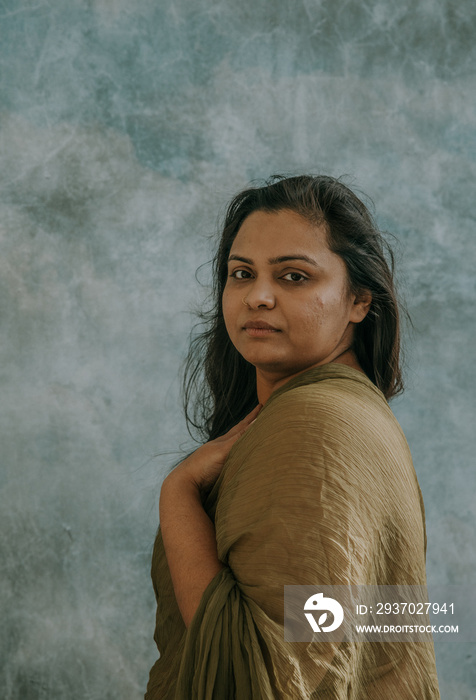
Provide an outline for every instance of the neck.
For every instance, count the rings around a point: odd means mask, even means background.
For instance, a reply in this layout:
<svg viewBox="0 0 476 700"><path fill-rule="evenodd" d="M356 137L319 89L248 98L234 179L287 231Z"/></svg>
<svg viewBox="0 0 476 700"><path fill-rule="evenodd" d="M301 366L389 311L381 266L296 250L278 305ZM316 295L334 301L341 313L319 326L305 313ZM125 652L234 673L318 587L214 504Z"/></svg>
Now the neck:
<svg viewBox="0 0 476 700"><path fill-rule="evenodd" d="M364 372L358 361L355 354L351 348L347 348L346 350L327 362L315 364L293 373L278 376L275 374L260 370L258 367L256 371L258 400L260 404L264 405L273 392L293 378L312 368L334 363L347 365L359 371Z"/></svg>

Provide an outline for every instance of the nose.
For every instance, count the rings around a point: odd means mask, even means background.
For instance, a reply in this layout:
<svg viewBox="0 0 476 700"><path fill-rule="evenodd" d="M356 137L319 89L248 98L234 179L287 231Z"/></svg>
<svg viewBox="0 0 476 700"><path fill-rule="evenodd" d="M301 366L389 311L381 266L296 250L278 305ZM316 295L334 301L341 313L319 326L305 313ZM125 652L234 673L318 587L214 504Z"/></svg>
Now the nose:
<svg viewBox="0 0 476 700"><path fill-rule="evenodd" d="M269 309L274 308L276 301L274 292L270 284L264 281L256 280L246 296L245 299L248 306L253 309L265 308Z"/></svg>

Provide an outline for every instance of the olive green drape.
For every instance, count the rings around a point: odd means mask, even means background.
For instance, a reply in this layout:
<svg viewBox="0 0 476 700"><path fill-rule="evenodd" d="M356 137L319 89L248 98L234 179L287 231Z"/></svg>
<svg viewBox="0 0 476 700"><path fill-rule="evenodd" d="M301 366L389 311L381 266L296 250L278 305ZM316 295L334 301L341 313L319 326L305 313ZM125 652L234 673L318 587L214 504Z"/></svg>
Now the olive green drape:
<svg viewBox="0 0 476 700"><path fill-rule="evenodd" d="M232 449L222 472L203 505L215 524L219 559L227 565L207 586L188 631L184 625L176 603L159 528L153 554L152 575L157 600L156 641L161 656L151 670L146 700L318 700L422 700L439 698L432 643L293 643L283 641L283 586L288 585L425 585L425 529L423 503L407 442L382 393L360 372L337 363L305 371L273 393L251 427Z"/></svg>

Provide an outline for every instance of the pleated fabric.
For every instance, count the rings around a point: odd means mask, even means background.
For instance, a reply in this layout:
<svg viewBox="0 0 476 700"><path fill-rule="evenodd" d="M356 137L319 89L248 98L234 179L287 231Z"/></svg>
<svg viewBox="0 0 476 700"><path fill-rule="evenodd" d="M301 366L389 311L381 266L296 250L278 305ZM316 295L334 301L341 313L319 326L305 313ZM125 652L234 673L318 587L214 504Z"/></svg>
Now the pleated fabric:
<svg viewBox="0 0 476 700"><path fill-rule="evenodd" d="M159 527L152 559L152 576L157 603L155 640L161 656L151 670L145 700L431 700L439 698L433 643L389 643L300 643L284 641L284 585L426 585L425 562L426 542L423 501L405 437L383 395L363 373L336 362L304 372L274 392L251 427L233 447L218 479L203 505L215 524L219 559L226 565L207 586L188 631L184 625L176 602Z"/></svg>

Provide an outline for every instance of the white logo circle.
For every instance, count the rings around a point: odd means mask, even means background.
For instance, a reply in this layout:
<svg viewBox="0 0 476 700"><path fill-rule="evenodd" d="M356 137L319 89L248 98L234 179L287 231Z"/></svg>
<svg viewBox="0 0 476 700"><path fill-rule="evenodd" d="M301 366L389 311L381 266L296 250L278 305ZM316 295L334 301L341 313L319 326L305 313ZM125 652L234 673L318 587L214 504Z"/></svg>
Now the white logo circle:
<svg viewBox="0 0 476 700"><path fill-rule="evenodd" d="M335 630L342 624L344 617L344 612L340 603L336 600L332 598L324 597L323 593L319 593L309 597L304 606L304 611L325 611L319 618L317 624L314 615L310 612L305 612L305 616L314 632L330 632ZM329 626L324 625L328 617L328 612L332 613L334 620Z"/></svg>

